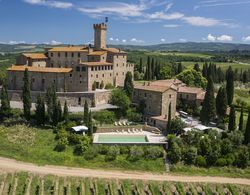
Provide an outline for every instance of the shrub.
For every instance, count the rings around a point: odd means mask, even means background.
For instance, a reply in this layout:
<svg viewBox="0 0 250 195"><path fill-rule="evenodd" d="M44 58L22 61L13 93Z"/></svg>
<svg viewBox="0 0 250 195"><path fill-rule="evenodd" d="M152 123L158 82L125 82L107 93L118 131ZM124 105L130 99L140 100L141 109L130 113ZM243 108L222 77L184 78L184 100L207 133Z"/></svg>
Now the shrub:
<svg viewBox="0 0 250 195"><path fill-rule="evenodd" d="M142 114L136 112L131 109L129 109L127 113L127 116L129 121L140 122L142 121Z"/></svg>
<svg viewBox="0 0 250 195"><path fill-rule="evenodd" d="M120 146L120 154L129 154L130 150L130 147L128 146Z"/></svg>
<svg viewBox="0 0 250 195"><path fill-rule="evenodd" d="M184 161L185 163L191 165L189 164L194 164L197 156L197 148L194 147L190 147L190 149L189 147L185 153L184 157Z"/></svg>
<svg viewBox="0 0 250 195"><path fill-rule="evenodd" d="M69 144L72 145L80 144L82 137L83 136L78 134L72 133L68 136Z"/></svg>
<svg viewBox="0 0 250 195"><path fill-rule="evenodd" d="M207 163L206 164L206 160L203 156L199 155L198 155L196 159L196 165L202 167L206 167Z"/></svg>
<svg viewBox="0 0 250 195"><path fill-rule="evenodd" d="M89 148L90 144L90 138L86 136L83 136L79 144L77 144L74 150L74 152L76 155L80 155L84 154L85 151Z"/></svg>
<svg viewBox="0 0 250 195"><path fill-rule="evenodd" d="M171 148L167 154L168 159L174 164L180 161L181 157L181 150L177 143L175 142L173 142Z"/></svg>
<svg viewBox="0 0 250 195"><path fill-rule="evenodd" d="M68 136L68 132L64 129L59 129L57 132L55 139L67 138Z"/></svg>
<svg viewBox="0 0 250 195"><path fill-rule="evenodd" d="M84 153L84 158L87 160L91 160L95 158L98 154L98 148L93 146L93 147L88 148Z"/></svg>
<svg viewBox="0 0 250 195"><path fill-rule="evenodd" d="M145 151L146 155L144 156L148 159L155 159L159 158L163 156L163 149L160 147L156 147L150 146L152 147L147 147Z"/></svg>
<svg viewBox="0 0 250 195"><path fill-rule="evenodd" d="M99 145L97 146L98 152L99 154L106 155L108 152L109 146L105 145Z"/></svg>
<svg viewBox="0 0 250 195"><path fill-rule="evenodd" d="M60 152L65 150L67 145L68 145L68 141L66 137L61 137L58 142L58 143L55 148L56 151Z"/></svg>
<svg viewBox="0 0 250 195"><path fill-rule="evenodd" d="M107 83L105 87L105 89L113 89L114 87L111 83Z"/></svg>
<svg viewBox="0 0 250 195"><path fill-rule="evenodd" d="M219 160L218 158L215 164L218 166L226 166L228 164L227 159L223 158L219 158Z"/></svg>
<svg viewBox="0 0 250 195"><path fill-rule="evenodd" d="M105 110L102 111L96 112L95 112L93 116L94 119L100 122L101 126L103 124L113 124L115 121L116 120L114 112L109 111Z"/></svg>
<svg viewBox="0 0 250 195"><path fill-rule="evenodd" d="M105 157L105 161L112 161L116 159L117 155L121 154L120 153L119 147L115 146L111 146L108 151L108 152Z"/></svg>
<svg viewBox="0 0 250 195"><path fill-rule="evenodd" d="M128 158L130 161L136 161L143 157L144 156L144 152L142 148L138 146L132 146L130 149L129 155Z"/></svg>

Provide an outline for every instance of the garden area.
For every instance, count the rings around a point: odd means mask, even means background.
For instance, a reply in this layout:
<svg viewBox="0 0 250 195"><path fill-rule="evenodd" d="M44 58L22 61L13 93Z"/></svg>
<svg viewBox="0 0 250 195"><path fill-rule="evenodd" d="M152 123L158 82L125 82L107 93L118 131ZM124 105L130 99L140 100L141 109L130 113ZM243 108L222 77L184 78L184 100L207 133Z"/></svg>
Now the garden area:
<svg viewBox="0 0 250 195"><path fill-rule="evenodd" d="M122 180L104 179L90 178L68 177L61 177L50 175L43 176L31 174L25 172L21 172L13 174L0 173L0 194L9 194L16 195L27 194L38 195L42 194L46 195L57 194L85 195L102 194L116 195L121 194L127 195L132 194L142 195L146 194L157 195L167 194L166 195L176 194L185 195L190 194L194 195L203 194L229 194L236 195L238 194L247 195L250 190L249 186L232 184L201 183L163 182L135 180Z"/></svg>

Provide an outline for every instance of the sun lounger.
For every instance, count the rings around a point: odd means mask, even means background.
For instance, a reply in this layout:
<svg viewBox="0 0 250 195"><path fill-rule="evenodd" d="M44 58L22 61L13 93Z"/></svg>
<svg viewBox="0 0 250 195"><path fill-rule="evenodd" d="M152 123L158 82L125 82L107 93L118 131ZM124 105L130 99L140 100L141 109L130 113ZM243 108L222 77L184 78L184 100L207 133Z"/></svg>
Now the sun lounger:
<svg viewBox="0 0 250 195"><path fill-rule="evenodd" d="M124 120L123 125L126 126L126 122Z"/></svg>
<svg viewBox="0 0 250 195"><path fill-rule="evenodd" d="M128 133L131 133L130 129L128 129Z"/></svg>
<svg viewBox="0 0 250 195"><path fill-rule="evenodd" d="M115 122L114 125L117 126L118 126L117 122Z"/></svg>

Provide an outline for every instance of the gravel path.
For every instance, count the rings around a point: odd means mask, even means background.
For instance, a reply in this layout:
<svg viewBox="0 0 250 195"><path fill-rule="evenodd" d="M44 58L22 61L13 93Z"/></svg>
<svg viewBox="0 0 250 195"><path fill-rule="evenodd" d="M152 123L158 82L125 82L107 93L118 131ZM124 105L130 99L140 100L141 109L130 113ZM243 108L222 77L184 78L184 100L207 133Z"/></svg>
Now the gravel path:
<svg viewBox="0 0 250 195"><path fill-rule="evenodd" d="M237 184L250 185L250 179L238 178L217 177L203 176L181 176L166 174L156 174L144 172L140 172L109 170L90 169L59 166L53 166L49 165L43 166L39 166L31 163L27 163L18 161L11 159L0 157L0 170L6 172L25 171L44 175L51 174L61 176L87 177L91 177L111 179L135 179L144 180L167 181L190 182L220 183L226 183Z"/></svg>

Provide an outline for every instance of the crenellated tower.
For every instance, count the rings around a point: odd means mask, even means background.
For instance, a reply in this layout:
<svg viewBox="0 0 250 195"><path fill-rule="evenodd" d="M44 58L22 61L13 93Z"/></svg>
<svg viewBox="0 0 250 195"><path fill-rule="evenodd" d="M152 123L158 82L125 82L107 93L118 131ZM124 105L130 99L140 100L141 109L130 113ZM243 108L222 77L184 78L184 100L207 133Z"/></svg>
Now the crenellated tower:
<svg viewBox="0 0 250 195"><path fill-rule="evenodd" d="M94 31L94 48L97 50L99 50L103 48L106 48L106 38L107 24L103 23L99 24L95 24L93 25Z"/></svg>

